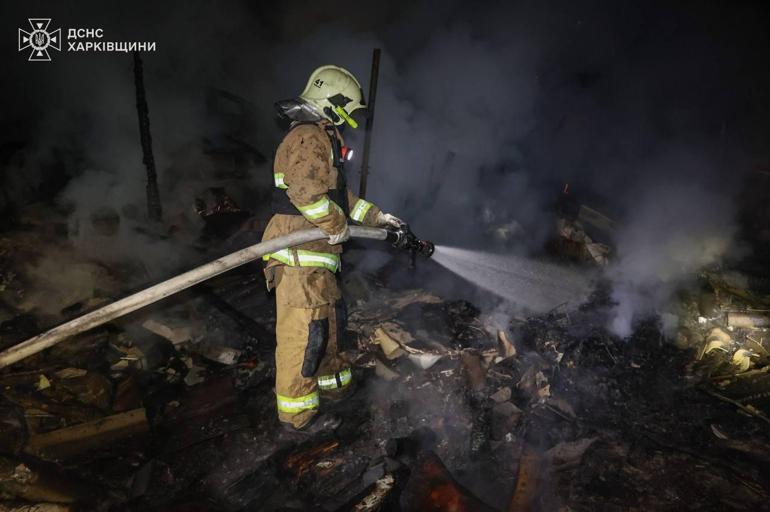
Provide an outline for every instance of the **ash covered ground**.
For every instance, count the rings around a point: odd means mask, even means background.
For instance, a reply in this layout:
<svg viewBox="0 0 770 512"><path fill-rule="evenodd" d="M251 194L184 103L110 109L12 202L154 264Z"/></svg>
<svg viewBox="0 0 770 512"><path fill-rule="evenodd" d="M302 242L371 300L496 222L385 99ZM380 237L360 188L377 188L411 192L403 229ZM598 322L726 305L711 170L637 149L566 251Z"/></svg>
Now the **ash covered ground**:
<svg viewBox="0 0 770 512"><path fill-rule="evenodd" d="M768 490L768 357L751 340L765 346L767 329L729 328L723 311L745 307L748 299L714 286L704 274L699 289L682 292L678 339L668 339L657 316L639 321L631 337L621 339L606 328L613 304L607 283L596 282L590 298L577 308L558 307L541 314L506 309L501 302L487 312L456 296L445 298L423 287L445 271L426 260L409 270L407 255L394 253L392 263L371 274L355 270L366 250L355 249L343 281L350 312L344 355L352 363L358 390L348 401L323 405L346 419L338 432L307 438L283 432L275 418L272 297L265 292L258 266L249 266L213 280L171 301L63 343L3 372L4 494L8 508L34 502L60 510L623 510L763 510ZM3 331L19 338L39 331L33 315L3 321ZM98 433L76 428L134 415L117 428ZM752 349L750 368L735 363L735 352ZM72 431L71 437L50 438L46 433ZM61 313L74 315L82 303Z"/></svg>

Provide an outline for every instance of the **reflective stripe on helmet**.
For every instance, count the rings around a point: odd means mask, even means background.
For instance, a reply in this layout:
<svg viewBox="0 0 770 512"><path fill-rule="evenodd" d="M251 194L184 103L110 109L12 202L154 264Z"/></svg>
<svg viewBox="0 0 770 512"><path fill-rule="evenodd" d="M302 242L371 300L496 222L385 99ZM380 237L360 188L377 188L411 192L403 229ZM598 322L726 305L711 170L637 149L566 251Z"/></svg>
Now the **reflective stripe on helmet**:
<svg viewBox="0 0 770 512"><path fill-rule="evenodd" d="M275 186L280 189L288 189L288 187L284 182L285 174L283 173L274 173L274 178Z"/></svg>
<svg viewBox="0 0 770 512"><path fill-rule="evenodd" d="M352 374L351 369L347 368L335 374L319 376L317 380L319 388L322 390L329 390L342 388L350 384L352 380Z"/></svg>
<svg viewBox="0 0 770 512"><path fill-rule="evenodd" d="M298 210L302 213L303 216L309 220L316 220L329 215L331 207L332 201L329 200L328 197L324 196L319 200L306 206L297 206Z"/></svg>
<svg viewBox="0 0 770 512"><path fill-rule="evenodd" d="M338 271L341 265L340 258L337 254L319 252L303 250L284 249L276 252L264 255L263 260L267 261L271 258L290 266L296 266L296 262L299 261L299 266L304 267L322 267L334 272ZM296 260L293 253L293 252L296 251Z"/></svg>
<svg viewBox="0 0 770 512"><path fill-rule="evenodd" d="M279 411L289 413L295 413L318 408L320 401L318 393L315 391L302 397L289 397L277 394L277 407Z"/></svg>
<svg viewBox="0 0 770 512"><path fill-rule="evenodd" d="M359 199L355 204L353 208L350 213L350 218L357 222L363 222L369 210L373 205L373 204L362 199Z"/></svg>
<svg viewBox="0 0 770 512"><path fill-rule="evenodd" d="M335 106L333 110L352 128L355 129L358 127L358 123L350 116L344 108L339 106Z"/></svg>

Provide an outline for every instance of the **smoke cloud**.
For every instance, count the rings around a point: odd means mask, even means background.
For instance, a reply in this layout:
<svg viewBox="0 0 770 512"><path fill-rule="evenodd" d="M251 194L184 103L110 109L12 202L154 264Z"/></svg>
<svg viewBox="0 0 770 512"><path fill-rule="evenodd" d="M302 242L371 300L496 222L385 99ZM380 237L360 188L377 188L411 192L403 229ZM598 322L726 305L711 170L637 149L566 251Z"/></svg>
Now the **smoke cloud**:
<svg viewBox="0 0 770 512"><path fill-rule="evenodd" d="M374 202L409 221L417 233L442 243L478 250L495 249L521 254L536 253L554 232L552 206L565 183L582 199L618 220L617 258L608 271L618 304L612 327L620 336L629 334L634 318L660 308L676 287L700 267L717 261L733 244L735 207L732 197L746 164L770 131L770 122L757 114L770 103L767 72L756 69L756 50L768 42L762 16L747 7L729 8L585 3L539 4L436 2L341 3L334 11L295 4L265 8L240 1L223 6L197 0L183 4L136 2L118 8L83 1L76 9L42 2L4 7L2 32L10 34L30 16L44 13L62 26L102 27L113 40L156 40L159 51L145 56L145 76L155 150L167 223L200 223L191 209L194 195L212 184L224 185L243 207L266 215L261 199L270 185L269 162L247 164L247 183L224 176L204 148L218 144L244 117L212 112L206 96L213 87L245 98L254 107L243 139L269 158L282 134L273 123L272 102L300 93L312 68L332 62L353 70L368 91L370 50L383 48L369 191ZM144 174L139 146L130 55L60 54L51 65L32 65L5 48L15 79L2 84L2 95L8 105L4 131L28 140L25 174L33 176L41 156L60 146L82 157L66 167L70 180L55 199L70 207L74 239L89 251L139 259L159 277L196 259L191 240L148 240L138 228L144 225ZM86 220L105 208L113 208L121 217L120 236L109 243L95 243ZM501 228L513 236L502 242L490 234ZM354 145L361 143L362 133L346 134Z"/></svg>

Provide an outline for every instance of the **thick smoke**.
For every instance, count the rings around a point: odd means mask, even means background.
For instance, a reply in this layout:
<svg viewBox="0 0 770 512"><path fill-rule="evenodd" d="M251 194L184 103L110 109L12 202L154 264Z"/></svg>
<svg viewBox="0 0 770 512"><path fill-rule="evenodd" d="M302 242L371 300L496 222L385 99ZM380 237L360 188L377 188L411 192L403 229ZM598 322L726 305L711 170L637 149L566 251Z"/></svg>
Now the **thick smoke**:
<svg viewBox="0 0 770 512"><path fill-rule="evenodd" d="M668 6L503 4L450 2L386 3L375 7L346 2L333 11L294 5L264 8L243 3L186 2L181 4L135 3L115 9L96 2L71 11L59 5L24 6L4 18L4 33L10 33L29 16L43 11L64 26L100 26L115 39L157 40L159 52L145 56L145 75L156 156L168 222L199 222L190 210L194 195L217 179L201 149L201 140L214 138L226 128L205 109L206 90L225 89L254 103L256 126L248 141L269 158L281 134L273 124L272 102L299 93L313 67L331 62L346 66L367 84L371 48L383 48L370 186L372 200L408 220L419 234L443 243L475 249L502 248L491 234L502 225L515 234L503 247L518 254L537 251L554 229L550 208L564 185L619 220L616 261L609 270L618 303L614 331L626 336L635 316L660 308L674 287L704 264L715 262L732 243L734 210L730 195L739 179L753 131L768 133L768 121L759 118L750 102L768 105L766 75L752 70L752 49L768 39L755 12L701 7L698 12ZM190 263L189 240L148 243L135 229L144 224L144 189L130 56L59 55L49 68L33 67L12 54L18 82L4 84L5 98L22 98L21 89L30 91L26 105L10 106L8 119L44 136L30 145L42 154L55 144L83 152L82 163L69 170L75 177L57 198L74 208L69 222L82 227L95 211L111 206L122 216L119 241L95 244L87 228L79 229L76 240L93 250L140 258L161 274ZM228 189L247 209L260 210L253 197L269 185L269 164L251 168L252 187ZM361 142L360 133L348 135L354 144Z"/></svg>
<svg viewBox="0 0 770 512"><path fill-rule="evenodd" d="M676 286L681 285L703 267L713 264L728 253L734 238L733 210L729 193L709 189L696 175L708 173L710 163L700 155L680 154L664 156L645 164L656 170L668 170L665 182L660 183L648 182L638 186L633 206L634 210L617 238L618 256L607 272L614 283L613 296L618 303L612 329L621 336L631 335L634 316L655 313L658 308L665 306ZM690 169L690 175L681 176L681 169Z"/></svg>

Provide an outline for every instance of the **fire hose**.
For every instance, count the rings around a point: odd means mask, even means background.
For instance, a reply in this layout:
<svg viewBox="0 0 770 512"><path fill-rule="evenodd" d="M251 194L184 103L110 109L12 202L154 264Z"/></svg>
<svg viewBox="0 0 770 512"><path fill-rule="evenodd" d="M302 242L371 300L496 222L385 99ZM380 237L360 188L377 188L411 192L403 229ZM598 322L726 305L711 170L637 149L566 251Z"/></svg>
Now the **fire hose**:
<svg viewBox="0 0 770 512"><path fill-rule="evenodd" d="M319 229L309 229L296 232L247 247L159 283L55 327L11 347L0 353L0 368L3 368L57 344L68 338L99 326L168 297L244 264L258 260L265 255L313 241L325 240L329 237ZM409 229L408 225L403 225L398 229L387 229L357 226L350 226L351 238L386 240L401 249L407 250L413 255L418 253L428 257L432 255L434 247L432 243L418 239Z"/></svg>

